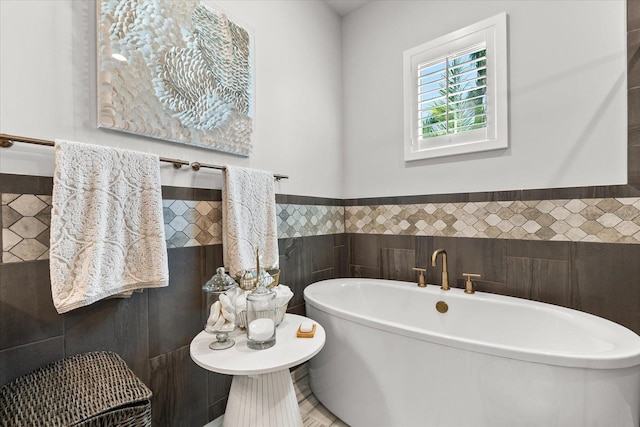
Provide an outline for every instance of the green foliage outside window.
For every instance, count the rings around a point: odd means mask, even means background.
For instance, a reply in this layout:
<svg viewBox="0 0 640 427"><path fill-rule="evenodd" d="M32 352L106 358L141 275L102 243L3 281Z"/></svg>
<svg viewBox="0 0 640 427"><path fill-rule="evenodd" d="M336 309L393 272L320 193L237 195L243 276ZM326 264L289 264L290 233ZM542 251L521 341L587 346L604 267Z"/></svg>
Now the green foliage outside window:
<svg viewBox="0 0 640 427"><path fill-rule="evenodd" d="M439 63L424 67L419 78L423 79L422 92L419 96L419 116L421 123L420 135L424 138L431 138L453 133L462 132L483 128L487 126L486 106L486 50L482 49L471 53L444 60Z"/></svg>

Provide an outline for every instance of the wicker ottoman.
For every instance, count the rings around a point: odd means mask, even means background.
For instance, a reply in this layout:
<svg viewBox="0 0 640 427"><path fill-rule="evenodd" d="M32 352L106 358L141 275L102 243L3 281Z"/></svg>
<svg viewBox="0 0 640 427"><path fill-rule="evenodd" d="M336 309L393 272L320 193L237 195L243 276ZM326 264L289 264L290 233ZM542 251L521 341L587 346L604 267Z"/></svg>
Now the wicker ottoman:
<svg viewBox="0 0 640 427"><path fill-rule="evenodd" d="M21 427L34 426L110 426L151 426L151 392L118 355L110 352L93 352L73 356L43 367L0 387L0 426L6 427L11 426Z"/></svg>

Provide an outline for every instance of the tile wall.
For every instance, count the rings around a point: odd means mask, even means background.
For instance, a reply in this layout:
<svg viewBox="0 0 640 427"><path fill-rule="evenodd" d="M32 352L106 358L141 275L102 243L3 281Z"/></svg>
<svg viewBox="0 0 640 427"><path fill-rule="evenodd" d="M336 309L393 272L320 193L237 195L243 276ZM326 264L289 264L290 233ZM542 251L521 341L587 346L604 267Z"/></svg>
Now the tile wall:
<svg viewBox="0 0 640 427"><path fill-rule="evenodd" d="M153 391L153 425L158 426L200 426L224 412L231 377L203 371L190 360L188 347L191 340L201 329L202 294L200 288L222 263L220 191L165 187L163 191L165 230L169 255L170 283L167 288L151 289L127 299L104 300L59 316L52 304L49 276L48 249L52 178L0 174L1 242L3 249L0 265L0 385L42 365L76 353L95 350L116 351ZM277 195L281 281L292 288L295 296L288 306L291 312L304 313L303 288L314 281L348 274L343 202L330 199Z"/></svg>
<svg viewBox="0 0 640 427"><path fill-rule="evenodd" d="M463 287L462 273L478 273L483 277L475 282L478 290L557 304L595 314L621 324L640 334L640 286L638 279L640 272L640 244L611 244L584 242L518 240L514 239L481 239L477 238L368 234L349 234L350 257L349 262L350 275L356 277L385 278L395 280L417 281L416 273L410 270L413 266L427 267L427 284L441 284L441 259L435 269L431 267L430 255L435 249L442 248L447 251L449 278L451 286Z"/></svg>

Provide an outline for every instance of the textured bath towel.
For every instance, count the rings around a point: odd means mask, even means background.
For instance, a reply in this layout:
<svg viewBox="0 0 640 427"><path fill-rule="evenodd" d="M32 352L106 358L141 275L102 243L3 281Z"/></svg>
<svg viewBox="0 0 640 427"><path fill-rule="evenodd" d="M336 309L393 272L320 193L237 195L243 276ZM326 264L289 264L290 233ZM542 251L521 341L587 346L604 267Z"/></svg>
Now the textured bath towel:
<svg viewBox="0 0 640 427"><path fill-rule="evenodd" d="M167 286L169 276L163 219L159 161L159 156L108 147L57 140L50 233L50 268L53 302L58 312L63 313L110 296L123 296L142 288Z"/></svg>
<svg viewBox="0 0 640 427"><path fill-rule="evenodd" d="M233 277L240 270L252 269L256 267L256 248L261 256L261 266L269 268L278 266L278 249L275 194L273 173L265 171L230 166L226 166L224 174L224 182L222 194L223 234L223 260Z"/></svg>

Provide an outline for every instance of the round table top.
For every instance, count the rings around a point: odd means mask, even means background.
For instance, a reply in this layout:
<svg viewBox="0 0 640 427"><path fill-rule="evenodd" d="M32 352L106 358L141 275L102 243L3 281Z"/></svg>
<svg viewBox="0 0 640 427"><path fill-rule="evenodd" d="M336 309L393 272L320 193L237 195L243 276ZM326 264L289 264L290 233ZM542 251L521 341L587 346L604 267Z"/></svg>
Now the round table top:
<svg viewBox="0 0 640 427"><path fill-rule="evenodd" d="M209 344L216 340L215 335L204 331L200 332L192 341L190 345L190 354L193 361L202 368L218 373L234 375L254 375L275 372L295 366L308 360L321 350L325 342L325 332L321 325L314 321L316 328L314 338L297 338L296 333L298 328L303 321L311 321L307 317L287 313L281 323L276 329L276 343L273 347L263 350L253 350L247 347L246 331L237 329L229 335L237 343L232 347L225 350L209 350Z"/></svg>

